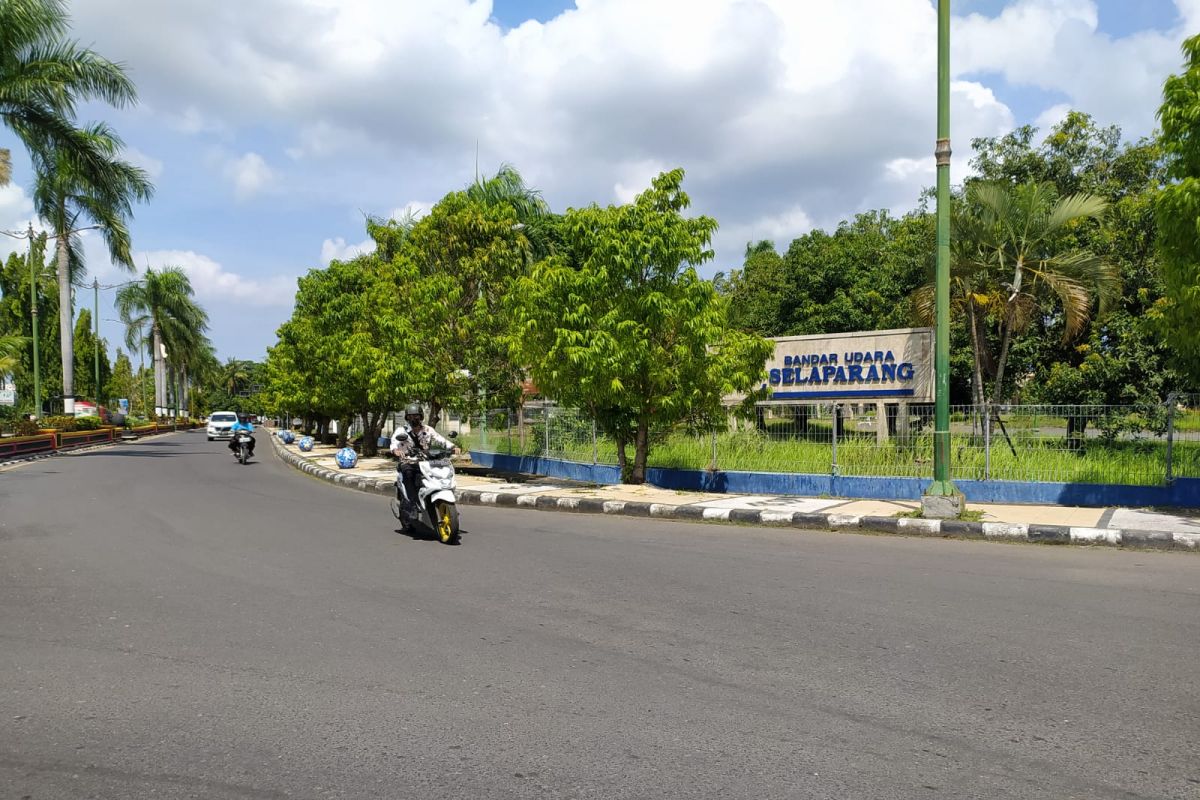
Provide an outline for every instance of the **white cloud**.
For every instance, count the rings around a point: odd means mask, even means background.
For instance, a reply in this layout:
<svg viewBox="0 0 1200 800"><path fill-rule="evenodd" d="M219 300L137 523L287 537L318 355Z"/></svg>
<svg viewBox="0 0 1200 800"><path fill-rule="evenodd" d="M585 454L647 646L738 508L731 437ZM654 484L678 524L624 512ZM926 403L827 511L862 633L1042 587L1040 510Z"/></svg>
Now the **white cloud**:
<svg viewBox="0 0 1200 800"><path fill-rule="evenodd" d="M236 303L245 305L265 307L290 307L293 303L296 286L294 277L276 276L265 279L253 279L225 270L223 266L207 256L188 250L156 250L137 253L134 260L140 267L145 264L157 269L167 266L178 266L188 274L197 297L213 304Z"/></svg>
<svg viewBox="0 0 1200 800"><path fill-rule="evenodd" d="M236 196L238 200L246 200L272 186L277 181L277 176L261 156L253 152L248 152L242 156L227 163L225 170L226 177L233 183Z"/></svg>
<svg viewBox="0 0 1200 800"><path fill-rule="evenodd" d="M334 260L345 261L364 254L374 252L377 244L369 238L357 244L348 244L341 236L333 239L324 239L321 248L321 264L327 265Z"/></svg>

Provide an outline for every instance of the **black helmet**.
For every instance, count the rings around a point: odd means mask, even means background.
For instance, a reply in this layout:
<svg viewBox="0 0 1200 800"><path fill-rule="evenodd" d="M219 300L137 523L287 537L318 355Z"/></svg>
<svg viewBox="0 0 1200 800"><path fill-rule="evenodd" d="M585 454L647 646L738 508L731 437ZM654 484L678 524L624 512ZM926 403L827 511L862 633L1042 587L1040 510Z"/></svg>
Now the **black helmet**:
<svg viewBox="0 0 1200 800"><path fill-rule="evenodd" d="M413 402L407 405L404 412L405 420L411 423L423 421L423 410L420 404L421 403Z"/></svg>

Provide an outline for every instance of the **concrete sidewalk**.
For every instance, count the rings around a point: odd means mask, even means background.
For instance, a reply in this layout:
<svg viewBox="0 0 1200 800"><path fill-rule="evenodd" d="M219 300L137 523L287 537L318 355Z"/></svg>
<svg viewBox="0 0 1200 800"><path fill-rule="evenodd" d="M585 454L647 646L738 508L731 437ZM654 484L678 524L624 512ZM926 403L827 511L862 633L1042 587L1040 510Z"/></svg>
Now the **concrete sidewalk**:
<svg viewBox="0 0 1200 800"><path fill-rule="evenodd" d="M978 521L938 521L906 516L920 509L917 501L865 500L762 495L739 495L674 491L647 485L586 485L557 479L528 476L491 476L468 473L470 461L463 459L458 477L460 503L527 507L541 509L792 526L807 528L986 538L1082 544L1100 544L1200 550L1200 509L1193 515L1138 509L1069 507L1050 505L969 504L969 510L978 513ZM271 443L286 462L322 479L366 491L391 494L395 478L395 461L389 458L361 458L353 470L338 469L334 446L315 446L311 452L302 453L295 444L285 446L272 431Z"/></svg>

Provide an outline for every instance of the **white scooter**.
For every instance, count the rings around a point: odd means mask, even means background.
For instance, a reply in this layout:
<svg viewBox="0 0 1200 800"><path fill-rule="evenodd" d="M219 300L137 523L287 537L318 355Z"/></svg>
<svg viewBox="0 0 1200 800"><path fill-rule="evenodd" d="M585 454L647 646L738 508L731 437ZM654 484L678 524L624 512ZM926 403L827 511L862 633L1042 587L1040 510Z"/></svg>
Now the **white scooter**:
<svg viewBox="0 0 1200 800"><path fill-rule="evenodd" d="M458 544L460 535L458 513L455 494L456 484L454 468L450 459L453 449L431 448L420 453L419 465L418 496L415 510L407 504L408 498L402 475L398 473L396 481L396 497L391 502L392 514L409 529L418 521L427 523L438 535L442 542L448 544ZM401 442L408 439L407 433L401 432L397 437ZM448 435L453 439L457 434L452 432Z"/></svg>

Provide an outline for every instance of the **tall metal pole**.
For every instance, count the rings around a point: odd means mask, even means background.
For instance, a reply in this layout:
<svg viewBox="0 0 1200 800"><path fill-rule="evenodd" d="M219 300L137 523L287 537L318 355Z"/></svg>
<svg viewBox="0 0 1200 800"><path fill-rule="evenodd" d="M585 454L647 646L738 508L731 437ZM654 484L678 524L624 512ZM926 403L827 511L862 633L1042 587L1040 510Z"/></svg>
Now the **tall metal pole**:
<svg viewBox="0 0 1200 800"><path fill-rule="evenodd" d="M98 278L94 278L93 286L94 292L94 371L95 377L94 390L95 394L94 401L97 407L97 414L99 414L100 398L100 393L101 389L100 384L99 352L100 348L98 290Z"/></svg>
<svg viewBox="0 0 1200 800"><path fill-rule="evenodd" d="M34 233L30 222L28 229L28 233L30 244L29 257L31 308L33 355L34 395L35 415L40 418L42 414L39 351L39 330L37 294L37 271L35 267L34 250Z"/></svg>
<svg viewBox="0 0 1200 800"><path fill-rule="evenodd" d="M936 237L936 295L934 481L925 494L935 497L961 497L951 480L951 445L949 403L950 317L949 289L950 275L950 162L951 158L949 93L950 75L950 0L938 0L937 137L935 153L937 188ZM944 508L942 516L958 513Z"/></svg>

